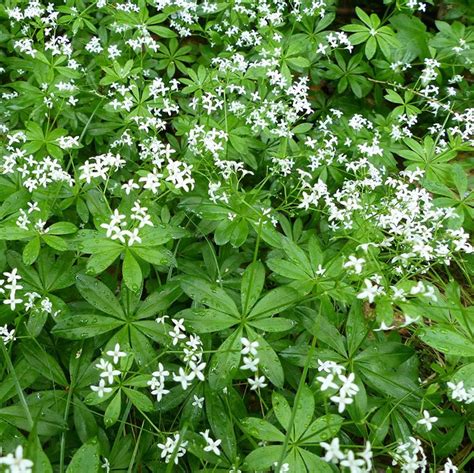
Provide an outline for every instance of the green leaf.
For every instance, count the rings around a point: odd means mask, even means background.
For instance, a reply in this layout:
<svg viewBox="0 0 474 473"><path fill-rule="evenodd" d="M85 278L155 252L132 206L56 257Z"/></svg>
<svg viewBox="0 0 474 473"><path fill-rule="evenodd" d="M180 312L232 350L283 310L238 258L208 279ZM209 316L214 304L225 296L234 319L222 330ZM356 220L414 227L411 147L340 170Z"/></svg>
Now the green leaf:
<svg viewBox="0 0 474 473"><path fill-rule="evenodd" d="M422 59L426 57L431 57L428 42L429 36L426 31L426 26L419 18L414 15L399 14L390 18L390 23L393 25L397 32L397 37L400 43L402 51L406 50L412 58L418 57Z"/></svg>
<svg viewBox="0 0 474 473"><path fill-rule="evenodd" d="M65 240L57 236L46 234L42 234L41 237L44 242L49 246L54 249L58 251L66 251L69 249L68 245Z"/></svg>
<svg viewBox="0 0 474 473"><path fill-rule="evenodd" d="M142 302L140 304L135 315L135 319L144 319L152 317L159 313L167 310L178 298L182 293L180 285L178 281L171 281L166 284L162 285L159 289L153 292Z"/></svg>
<svg viewBox="0 0 474 473"><path fill-rule="evenodd" d="M25 230L15 225L6 225L0 228L0 240L10 240L8 241L16 240L20 240L34 236L36 232L29 230Z"/></svg>
<svg viewBox="0 0 474 473"><path fill-rule="evenodd" d="M372 27L372 23L369 16L359 7L356 6L355 10L357 15L362 22L366 24L368 27Z"/></svg>
<svg viewBox="0 0 474 473"><path fill-rule="evenodd" d="M216 438L222 439L222 449L229 458L235 458L237 451L237 445L231 414L227 409L226 404L217 391L214 391L206 386L205 391L205 407L208 421L212 431Z"/></svg>
<svg viewBox="0 0 474 473"><path fill-rule="evenodd" d="M220 390L227 386L239 368L241 345L240 339L242 335L241 329L239 328L224 341L213 356L209 365L208 378L209 386L215 390Z"/></svg>
<svg viewBox="0 0 474 473"><path fill-rule="evenodd" d="M281 332L285 331L290 330L294 327L296 323L292 320L280 317L271 317L266 319L252 320L248 321L248 325L263 331L270 332Z"/></svg>
<svg viewBox="0 0 474 473"><path fill-rule="evenodd" d="M76 286L82 297L94 307L99 310L106 313L124 319L124 313L122 308L118 301L110 289L102 282L94 278L79 273L76 277Z"/></svg>
<svg viewBox="0 0 474 473"><path fill-rule="evenodd" d="M53 473L53 469L50 462L48 457L45 453L42 448L41 443L37 435L32 433L29 438L28 446L25 452L25 458L29 459L33 462L34 468L35 473Z"/></svg>
<svg viewBox="0 0 474 473"><path fill-rule="evenodd" d="M385 96L385 99L393 103L400 104L404 104L404 101L402 97L397 93L393 90L389 89L388 88L387 93Z"/></svg>
<svg viewBox="0 0 474 473"><path fill-rule="evenodd" d="M304 314L303 323L305 327L308 331L322 342L335 350L341 355L346 356L346 349L344 343L344 338L336 327L329 322L325 315L316 313L317 312L306 307L300 307L296 310Z"/></svg>
<svg viewBox="0 0 474 473"><path fill-rule="evenodd" d="M45 407L37 404L35 405L30 405L29 409L35 424L34 427L38 435L45 436L53 436L65 430L67 426L65 424L61 415L54 410ZM25 416L25 411L22 405L11 405L11 406L0 408L0 419L22 430L30 432L32 431L31 427Z"/></svg>
<svg viewBox="0 0 474 473"><path fill-rule="evenodd" d="M311 63L307 58L303 57L299 56L301 57L294 57L288 58L286 59L286 63L294 68L306 68L310 67Z"/></svg>
<svg viewBox="0 0 474 473"><path fill-rule="evenodd" d="M122 387L123 391L133 404L135 406L141 411L146 412L150 412L154 410L153 402L149 399L146 395L139 391L130 389L131 388Z"/></svg>
<svg viewBox="0 0 474 473"><path fill-rule="evenodd" d="M370 61L375 54L377 47L377 42L374 36L371 36L367 41L365 47L365 55Z"/></svg>
<svg viewBox="0 0 474 473"><path fill-rule="evenodd" d="M106 427L110 427L116 423L120 415L121 407L121 392L119 389L116 394L111 401L107 407L104 417L104 422Z"/></svg>
<svg viewBox="0 0 474 473"><path fill-rule="evenodd" d="M351 357L357 350L366 336L368 332L363 313L363 306L361 302L356 301L352 304L346 324L346 332L348 351Z"/></svg>
<svg viewBox="0 0 474 473"><path fill-rule="evenodd" d="M259 300L252 309L249 315L248 319L259 319L278 314L296 303L300 298L299 292L287 286L282 287L279 287L265 294L262 299Z"/></svg>
<svg viewBox="0 0 474 473"><path fill-rule="evenodd" d="M196 333L210 333L223 330L239 323L239 320L227 314L211 309L186 309L177 314L177 318L182 317L185 319L186 326Z"/></svg>
<svg viewBox="0 0 474 473"><path fill-rule="evenodd" d="M62 235L71 234L77 232L77 227L73 223L67 222L57 222L48 227L48 234L53 235Z"/></svg>
<svg viewBox="0 0 474 473"><path fill-rule="evenodd" d="M88 274L97 275L101 273L110 266L112 265L117 258L122 252L122 248L119 246L106 251L97 252L91 255L87 262L86 269Z"/></svg>
<svg viewBox="0 0 474 473"><path fill-rule="evenodd" d="M77 340L89 338L109 332L121 326L124 322L115 318L105 316L96 314L73 314L63 316L57 320L57 323L52 330L53 333L59 337L72 340Z"/></svg>
<svg viewBox="0 0 474 473"><path fill-rule="evenodd" d="M245 458L244 463L244 467L246 471L258 471L267 470L274 466L274 463L279 461L282 453L283 445L273 445L258 448L254 450Z"/></svg>
<svg viewBox="0 0 474 473"><path fill-rule="evenodd" d="M314 396L312 391L305 385L301 389L299 396L298 404L294 407L295 411L295 415L293 425L293 429L295 433L294 439L299 439L303 433L307 428L310 424L313 418L315 406Z"/></svg>
<svg viewBox="0 0 474 473"><path fill-rule="evenodd" d="M292 129L292 133L298 134L302 134L306 133L312 128L313 124L311 123L305 122L307 123L301 123L297 125Z"/></svg>
<svg viewBox="0 0 474 473"><path fill-rule="evenodd" d="M301 437L300 441L304 443L312 443L310 444L318 443L323 441L326 442L337 435L342 425L344 419L341 416L333 414L328 414L320 417L313 422L309 426Z"/></svg>
<svg viewBox="0 0 474 473"><path fill-rule="evenodd" d="M247 327L249 334L249 338L259 342L258 353L258 357L260 360L259 366L267 378L277 387L282 388L284 383L284 374L282 366L278 356L273 349L263 337Z"/></svg>
<svg viewBox="0 0 474 473"><path fill-rule="evenodd" d="M135 292L139 291L142 284L142 274L140 266L130 251L128 249L125 251L125 255L122 269L124 281L127 286L131 291Z"/></svg>
<svg viewBox="0 0 474 473"><path fill-rule="evenodd" d="M260 440L272 442L284 442L286 436L281 432L273 425L266 421L262 419L253 417L249 417L242 420L241 425L242 430L248 434Z"/></svg>
<svg viewBox="0 0 474 473"><path fill-rule="evenodd" d="M308 472L329 473L333 473L333 469L331 467L329 463L312 453L302 448L298 448L298 452L305 464L306 468Z"/></svg>
<svg viewBox="0 0 474 473"><path fill-rule="evenodd" d="M135 246L130 249L130 252L147 262L159 266L169 266L175 264L175 260L171 252L165 248L151 247L143 248Z"/></svg>
<svg viewBox="0 0 474 473"><path fill-rule="evenodd" d="M242 313L247 314L250 309L258 299L264 286L265 278L265 270L263 264L259 261L257 261L248 265L242 276L241 289L241 297Z"/></svg>
<svg viewBox="0 0 474 473"><path fill-rule="evenodd" d="M40 237L36 236L25 245L22 255L23 261L26 265L30 265L34 263L38 257L40 250L41 244Z"/></svg>
<svg viewBox="0 0 474 473"><path fill-rule="evenodd" d="M23 354L33 369L46 378L62 386L67 386L68 383L61 368L55 358L48 353L36 342L29 342L27 343L22 343L21 348Z"/></svg>
<svg viewBox="0 0 474 473"><path fill-rule="evenodd" d="M82 443L85 443L94 438L97 434L98 430L98 426L95 418L88 406L85 405L77 395L73 395L73 404L74 429Z"/></svg>
<svg viewBox="0 0 474 473"><path fill-rule="evenodd" d="M162 26L147 25L147 29L154 33L163 38L173 38L177 36L175 32L172 30L166 27Z"/></svg>
<svg viewBox="0 0 474 473"><path fill-rule="evenodd" d="M436 326L437 327L423 328L418 335L423 342L441 352L450 355L469 357L474 356L474 341L448 327Z"/></svg>
<svg viewBox="0 0 474 473"><path fill-rule="evenodd" d="M224 290L215 284L212 284L205 280L194 277L185 277L181 279L181 285L185 293L194 300L211 308L239 318L240 314L234 301Z"/></svg>
<svg viewBox="0 0 474 473"><path fill-rule="evenodd" d="M93 440L79 448L74 455L67 469L66 468L66 473L85 473L83 472L98 473L100 466L99 447L97 441Z"/></svg>
<svg viewBox="0 0 474 473"><path fill-rule="evenodd" d="M285 431L288 431L291 417L291 409L289 404L285 397L279 393L273 390L272 395L272 405L273 409L278 421Z"/></svg>

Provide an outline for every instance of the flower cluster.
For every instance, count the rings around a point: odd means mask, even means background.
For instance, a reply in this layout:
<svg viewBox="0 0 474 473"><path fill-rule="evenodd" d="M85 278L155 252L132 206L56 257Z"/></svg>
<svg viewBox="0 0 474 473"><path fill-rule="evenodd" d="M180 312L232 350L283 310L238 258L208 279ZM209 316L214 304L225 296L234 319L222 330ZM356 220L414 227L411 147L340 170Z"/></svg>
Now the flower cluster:
<svg viewBox="0 0 474 473"><path fill-rule="evenodd" d="M186 449L188 445L188 441L182 441L179 433L177 433L172 436L167 437L165 443L158 443L157 445L161 452L161 458L164 459L165 463L169 463L173 459L174 463L178 465L179 458L184 456L187 450Z"/></svg>
<svg viewBox="0 0 474 473"><path fill-rule="evenodd" d="M22 452L60 469L119 470L125 466L138 470L313 472L326 469L364 473L389 470L391 459L399 471L455 472L469 461L467 422L445 422L465 415L474 401L474 391L469 376L473 337L469 288L474 249L469 237L474 228L469 154L474 148L474 109L470 103L474 42L467 1L398 0L366 1L353 8L335 0L113 0L7 0L0 15L0 295L0 346L7 363L0 380L2 407L9 428L0 428L0 444L13 452L0 458L0 469L28 473L34 467ZM77 388L66 404L57 401L73 379ZM64 435L66 424L78 435Z"/></svg>
<svg viewBox="0 0 474 473"><path fill-rule="evenodd" d="M241 354L243 357L243 365L239 368L242 370L249 370L255 374L254 378L248 378L247 381L251 387L250 389L254 391L267 386L266 379L264 375L258 376L258 365L260 361L258 357L258 353L259 341L251 341L244 337L240 339L242 345Z"/></svg>
<svg viewBox="0 0 474 473"><path fill-rule="evenodd" d="M207 364L203 360L203 353L202 342L199 336L195 334L187 335L185 332L184 319L171 319L174 328L167 333L171 338L172 346L177 346L182 349L182 355L181 360L185 365L179 367L177 372L170 373L161 362L158 365L158 369L153 372L151 379L146 382L149 387L153 396L156 396L158 403L171 391L165 387L165 381L171 374L174 382L179 383L183 390L187 390L195 378L203 382L205 379L204 371ZM193 406L201 409L204 399L194 395L194 399ZM164 317L157 319L157 323L164 323Z"/></svg>
<svg viewBox="0 0 474 473"><path fill-rule="evenodd" d="M6 279L0 279L0 293L7 296L3 301L4 304L9 305L11 310L15 310L16 306L22 303L23 299L19 298L16 291L23 289L22 285L17 283L22 279L18 272L17 268L13 268L10 272L4 272L3 275Z"/></svg>
<svg viewBox="0 0 474 473"><path fill-rule="evenodd" d="M347 449L343 451L340 447L340 440L336 437L329 443L321 441L320 446L326 450L325 456L324 457L325 461L340 465L342 467L348 469L350 473L369 473L372 469L372 461L373 455L370 442L367 442L364 450L360 452L354 453L354 451Z"/></svg>
<svg viewBox="0 0 474 473"><path fill-rule="evenodd" d="M100 227L106 229L106 236L112 240L116 240L131 247L134 243L141 243L142 239L139 235L139 230L146 226L154 226L148 211L147 207L142 207L138 199L131 208L130 218L135 226L131 229L126 229L127 223L125 214L121 214L116 208L111 216L110 222L101 224Z"/></svg>
<svg viewBox="0 0 474 473"><path fill-rule="evenodd" d="M116 366L120 359L127 356L127 353L121 351L120 343L116 343L113 350L109 350L105 353L113 360L109 361L103 358L94 366L101 371L99 376L100 378L98 385L91 385L91 390L97 393L98 397L102 398L113 390L111 386L114 382L115 377L122 375L121 371L116 368Z"/></svg>
<svg viewBox="0 0 474 473"><path fill-rule="evenodd" d="M447 385L450 390L451 390L450 394L452 399L461 402L468 404L474 403L474 389L473 387L466 389L464 385L464 381L462 380L456 383L454 382L448 382Z"/></svg>
<svg viewBox="0 0 474 473"><path fill-rule="evenodd" d="M408 441L399 445L393 454L393 465L399 465L401 473L415 473L419 471L425 471L428 461L420 440L413 437L409 437Z"/></svg>
<svg viewBox="0 0 474 473"><path fill-rule="evenodd" d="M341 413L345 411L346 406L352 404L354 401L353 397L359 392L359 387L354 383L355 377L354 373L351 373L347 376L344 375L345 369L344 367L332 361L324 361L318 360L318 372L323 372L328 374L316 377L316 380L321 383L320 390L324 392L329 389L337 391L329 399L338 405L338 412Z"/></svg>
<svg viewBox="0 0 474 473"><path fill-rule="evenodd" d="M15 336L15 329L9 330L7 324L3 325L5 326L0 326L0 336L2 340L5 345L11 341L13 341L16 339Z"/></svg>
<svg viewBox="0 0 474 473"><path fill-rule="evenodd" d="M0 170L1 174L9 176L19 176L24 187L30 192L34 191L41 188L45 189L50 185L57 182L66 184L72 187L74 184L74 180L69 173L64 170L58 160L49 156L40 159L30 154L28 155L22 148L14 149L9 146L11 153L4 156L0 162ZM19 132L14 135L9 135L10 141L13 142L19 141L24 142L27 137Z"/></svg>

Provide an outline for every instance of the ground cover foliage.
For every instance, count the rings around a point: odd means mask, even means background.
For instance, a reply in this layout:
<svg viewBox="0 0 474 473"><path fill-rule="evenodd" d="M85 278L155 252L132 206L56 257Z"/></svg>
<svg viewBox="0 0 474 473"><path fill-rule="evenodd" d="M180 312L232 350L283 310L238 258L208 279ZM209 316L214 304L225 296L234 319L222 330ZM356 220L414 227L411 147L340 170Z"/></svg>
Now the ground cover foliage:
<svg viewBox="0 0 474 473"><path fill-rule="evenodd" d="M468 239L473 227L472 161L474 114L471 83L474 56L473 7L469 0L429 1L236 0L225 2L190 0L2 0L0 7L0 337L0 471L23 472L389 472L472 472L474 369L473 248Z"/></svg>

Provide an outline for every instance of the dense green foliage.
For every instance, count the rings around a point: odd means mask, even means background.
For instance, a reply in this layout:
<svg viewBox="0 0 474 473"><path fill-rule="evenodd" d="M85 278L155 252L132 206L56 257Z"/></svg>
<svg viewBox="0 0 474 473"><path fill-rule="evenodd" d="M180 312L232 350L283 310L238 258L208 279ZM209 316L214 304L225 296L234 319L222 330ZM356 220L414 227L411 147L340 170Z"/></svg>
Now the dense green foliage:
<svg viewBox="0 0 474 473"><path fill-rule="evenodd" d="M468 0L431 1L235 0L225 2L182 0L2 0L0 7L0 346L0 472L275 472L282 473L445 472L468 471L473 457L474 354L473 253L468 234L474 229L474 196L471 186L474 116L472 82L474 54L473 4Z"/></svg>

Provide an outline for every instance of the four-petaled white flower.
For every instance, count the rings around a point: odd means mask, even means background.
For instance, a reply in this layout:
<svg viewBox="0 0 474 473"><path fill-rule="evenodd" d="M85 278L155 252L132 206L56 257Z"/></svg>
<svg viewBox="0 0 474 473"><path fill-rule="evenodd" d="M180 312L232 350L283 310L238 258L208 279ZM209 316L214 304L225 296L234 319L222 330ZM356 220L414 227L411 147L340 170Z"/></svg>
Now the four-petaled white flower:
<svg viewBox="0 0 474 473"><path fill-rule="evenodd" d="M11 473L31 473L33 466L33 461L30 460L23 457L23 447L20 445L18 445L15 450L14 456L12 453L0 458L0 463L9 467L8 471Z"/></svg>
<svg viewBox="0 0 474 473"><path fill-rule="evenodd" d="M432 416L430 414L427 410L423 410L423 418L417 421L417 424L424 425L425 425L427 430L430 431L432 428L432 424L436 422L438 419L438 417Z"/></svg>
<svg viewBox="0 0 474 473"><path fill-rule="evenodd" d="M92 391L97 392L99 398L105 397L104 396L104 395L111 392L113 388L107 387L105 385L105 381L104 379L100 379L99 384L98 386L92 385L91 387Z"/></svg>
<svg viewBox="0 0 474 473"><path fill-rule="evenodd" d="M118 370L113 368L115 367L110 363L107 363L107 365L104 370L100 373L100 377L102 378L106 378L109 384L113 384L114 376L118 376L122 373Z"/></svg>
<svg viewBox="0 0 474 473"><path fill-rule="evenodd" d="M126 353L121 351L119 343L116 343L114 349L106 352L108 356L114 357L113 358L113 363L116 365L121 357L126 357L127 355Z"/></svg>
<svg viewBox="0 0 474 473"><path fill-rule="evenodd" d="M205 440L207 445L204 447L204 451L207 452L211 452L218 456L220 456L220 450L218 447L221 443L222 442L220 439L216 440L212 440L209 435L209 429L207 429L203 432L200 432L200 434L204 439Z"/></svg>
<svg viewBox="0 0 474 473"><path fill-rule="evenodd" d="M241 354L244 355L250 354L256 357L258 353L257 348L259 347L259 343L258 341L250 342L251 341L244 337L243 336L240 340L243 346L241 350Z"/></svg>
<svg viewBox="0 0 474 473"><path fill-rule="evenodd" d="M255 390L266 387L267 385L265 382L266 378L262 375L263 376L255 376L255 378L254 379L250 378L248 380L249 385L250 383L251 388L249 389L254 390Z"/></svg>

